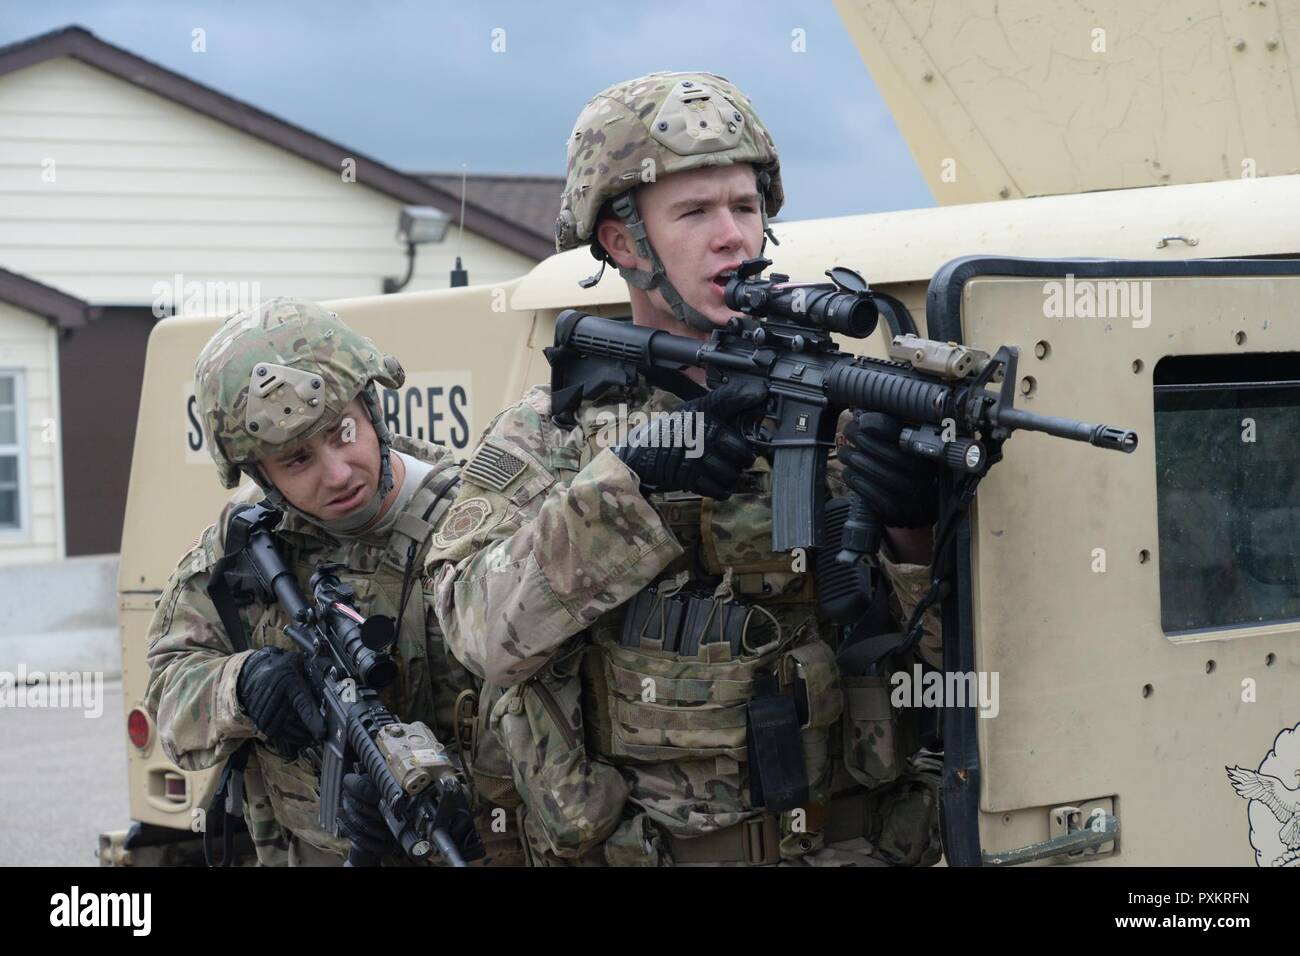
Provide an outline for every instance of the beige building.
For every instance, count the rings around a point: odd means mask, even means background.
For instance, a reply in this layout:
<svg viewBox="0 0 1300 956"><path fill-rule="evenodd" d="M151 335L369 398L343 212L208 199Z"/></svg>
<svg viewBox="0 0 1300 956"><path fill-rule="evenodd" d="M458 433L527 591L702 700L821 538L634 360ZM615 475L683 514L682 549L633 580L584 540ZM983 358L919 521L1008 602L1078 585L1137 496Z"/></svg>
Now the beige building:
<svg viewBox="0 0 1300 956"><path fill-rule="evenodd" d="M289 294L324 299L376 294L407 271L407 249L395 234L404 207L431 207L454 222L461 214L459 175L403 173L102 41L79 27L69 27L0 49L0 564L118 551L146 339L155 319L176 312L225 312L257 299ZM563 180L553 177L471 177L466 188L463 239L454 224L442 242L419 246L407 290L446 287L458 253L474 284L502 282L522 274L553 250L550 227Z"/></svg>

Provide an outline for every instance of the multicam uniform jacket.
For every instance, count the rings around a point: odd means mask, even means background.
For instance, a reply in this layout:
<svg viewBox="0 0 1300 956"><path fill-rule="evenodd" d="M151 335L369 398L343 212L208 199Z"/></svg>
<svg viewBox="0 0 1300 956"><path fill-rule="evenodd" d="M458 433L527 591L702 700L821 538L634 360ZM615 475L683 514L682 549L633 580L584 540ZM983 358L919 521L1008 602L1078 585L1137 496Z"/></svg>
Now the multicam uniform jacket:
<svg viewBox="0 0 1300 956"><path fill-rule="evenodd" d="M680 494L642 496L637 477L610 450L610 423L622 416L670 410L681 401L676 395L643 384L579 407L574 429L566 430L552 421L549 387L538 386L496 418L464 470L459 494L431 549L438 612L452 653L495 688L489 722L525 806L522 823L535 865L658 865L688 862L866 862L869 854L895 862L933 862L935 790L923 787L897 791L913 748L898 734L885 677L840 678L810 570L791 555L771 552L770 470L761 457L727 502ZM771 676L802 700L800 736L809 791L808 806L775 815L754 804L747 755L746 706L759 679ZM674 594L699 594L719 608L741 601L747 624L738 651L718 642L671 650L644 620L628 640L629 601L654 584L660 601ZM883 562L903 612L910 611L926 584L925 567ZM724 839L758 821L767 828L760 848ZM939 664L937 620L929 619L920 654ZM835 465L832 486L844 494Z"/></svg>
<svg viewBox="0 0 1300 956"><path fill-rule="evenodd" d="M261 490L250 484L237 491L218 519L181 560L162 593L149 629L147 707L157 725L163 753L185 771L218 766L250 737L258 741L245 776L245 815L262 863L305 862L342 862L349 845L320 828L318 774L305 755L289 761L266 746L236 699L236 680L244 660L259 647L270 645L297 650L282 628L289 622L278 606L252 605L240 609L249 649L236 654L206 591L212 568L222 555L227 515L234 505L261 500ZM413 538L418 539L411 593L402 617L395 653L399 679L379 695L386 705L405 720L426 722L444 744L454 739L452 710L458 693L476 682L447 652L422 581L423 557L433 529L448 509L453 493L439 495L455 476L455 460L446 449L395 435L392 448L434 465L405 506L387 540L335 536L293 514L287 513L275 535L305 594L312 570L324 561L344 564L341 579L355 588L361 613L397 616L408 551Z"/></svg>

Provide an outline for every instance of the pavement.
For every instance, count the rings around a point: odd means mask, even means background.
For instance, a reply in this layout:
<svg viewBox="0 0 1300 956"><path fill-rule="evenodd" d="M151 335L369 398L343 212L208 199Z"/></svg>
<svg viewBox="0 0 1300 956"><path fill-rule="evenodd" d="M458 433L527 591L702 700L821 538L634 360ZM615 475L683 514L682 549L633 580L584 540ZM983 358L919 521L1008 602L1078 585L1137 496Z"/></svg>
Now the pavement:
<svg viewBox="0 0 1300 956"><path fill-rule="evenodd" d="M127 741L120 679L104 679L101 701L84 700L99 716L88 716L84 707L19 707L0 697L0 866L21 865L62 866L96 866L97 836L103 831L127 828L130 822L127 783Z"/></svg>

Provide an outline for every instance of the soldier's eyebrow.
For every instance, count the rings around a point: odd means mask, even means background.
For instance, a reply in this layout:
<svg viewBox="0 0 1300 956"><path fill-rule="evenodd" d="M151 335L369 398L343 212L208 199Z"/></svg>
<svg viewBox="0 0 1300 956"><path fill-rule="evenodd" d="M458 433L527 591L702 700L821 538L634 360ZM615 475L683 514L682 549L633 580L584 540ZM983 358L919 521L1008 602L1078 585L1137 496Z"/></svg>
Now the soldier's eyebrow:
<svg viewBox="0 0 1300 956"><path fill-rule="evenodd" d="M304 445L288 451L278 453L273 456L273 460L279 464L287 464L306 451L306 446Z"/></svg>
<svg viewBox="0 0 1300 956"><path fill-rule="evenodd" d="M687 197L670 204L667 211L671 214L706 205L715 198L711 195L696 195L698 196ZM758 191L750 191L729 198L730 203L741 203L756 204L759 199Z"/></svg>
<svg viewBox="0 0 1300 956"><path fill-rule="evenodd" d="M280 464L287 464L299 456L310 451L316 444L315 440L309 439L289 450L281 452L272 457ZM347 416L345 415L332 425L321 432L318 436L330 435L340 430Z"/></svg>

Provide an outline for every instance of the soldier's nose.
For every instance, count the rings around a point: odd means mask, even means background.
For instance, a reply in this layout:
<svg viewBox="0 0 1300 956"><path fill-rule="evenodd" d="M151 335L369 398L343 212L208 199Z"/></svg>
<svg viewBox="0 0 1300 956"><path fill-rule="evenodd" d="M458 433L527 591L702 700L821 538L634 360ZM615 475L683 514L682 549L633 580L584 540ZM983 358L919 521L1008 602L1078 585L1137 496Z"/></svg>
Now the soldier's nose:
<svg viewBox="0 0 1300 956"><path fill-rule="evenodd" d="M324 458L325 483L327 487L342 490L350 482L352 469L343 456L335 455L329 455Z"/></svg>
<svg viewBox="0 0 1300 956"><path fill-rule="evenodd" d="M740 247L744 239L744 235L730 210L723 210L719 231L715 236L715 246L720 250Z"/></svg>

